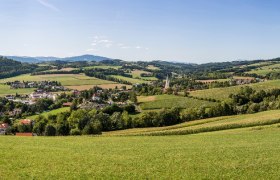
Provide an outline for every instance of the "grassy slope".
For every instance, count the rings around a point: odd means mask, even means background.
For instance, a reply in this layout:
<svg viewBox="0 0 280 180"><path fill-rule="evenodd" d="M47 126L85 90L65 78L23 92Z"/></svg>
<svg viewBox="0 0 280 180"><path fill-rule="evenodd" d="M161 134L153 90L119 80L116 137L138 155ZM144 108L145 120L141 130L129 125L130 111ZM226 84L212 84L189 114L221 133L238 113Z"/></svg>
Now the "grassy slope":
<svg viewBox="0 0 280 180"><path fill-rule="evenodd" d="M264 76L271 72L280 72L280 64L269 64L269 65L257 68L252 70L246 73L250 73L254 74L253 73Z"/></svg>
<svg viewBox="0 0 280 180"><path fill-rule="evenodd" d="M211 89L201 90L194 91L190 93L191 96L207 98L212 98L222 100L227 99L231 93L237 93L241 87L246 85L241 85L239 86L235 86L223 88L215 88ZM250 84L246 86L250 86L257 90L262 90L260 89L266 90L276 88L280 88L280 80L272 80L274 81L269 81L258 83Z"/></svg>
<svg viewBox="0 0 280 180"><path fill-rule="evenodd" d="M1 157L6 157L0 159L0 171L2 179L277 179L280 175L280 164L279 160L280 156L280 129L274 126L257 130L252 130L252 128L248 128L184 136L180 136L114 137L32 137L0 137L0 153Z"/></svg>
<svg viewBox="0 0 280 180"><path fill-rule="evenodd" d="M73 86L82 85L93 85L106 84L110 84L114 83L114 82L103 80L92 77L85 76L84 74L60 74L42 75L32 76L29 74L24 74L26 75L15 76L17 77L8 78L0 80L0 83L4 83L8 81L13 81L17 80L24 81L43 81L45 80L58 81L62 83L62 85L66 86L70 86L75 85Z"/></svg>
<svg viewBox="0 0 280 180"><path fill-rule="evenodd" d="M145 80L154 81L152 80L157 80L157 78L155 77L141 77L141 74L144 73L149 74L150 72L139 70L135 70L131 72L131 73L134 79L135 78L139 78Z"/></svg>
<svg viewBox="0 0 280 180"><path fill-rule="evenodd" d="M15 95L16 93L21 94L28 94L33 92L34 90L33 88L23 89L10 89L10 86L2 84L0 84L0 96L9 95Z"/></svg>
<svg viewBox="0 0 280 180"><path fill-rule="evenodd" d="M140 97L139 100L141 108L144 110L158 109L167 108L177 107L182 108L188 108L199 107L203 105L206 106L210 106L214 104L216 104L215 103L202 100L199 100L186 97L171 95L155 95L157 96Z"/></svg>
<svg viewBox="0 0 280 180"><path fill-rule="evenodd" d="M134 84L139 83L147 83L150 81L146 81L141 79L136 79L122 76L116 75L112 75L112 77L126 81L130 82Z"/></svg>
<svg viewBox="0 0 280 180"><path fill-rule="evenodd" d="M104 65L102 66L93 66L85 67L85 69L93 69L97 68L102 69L110 69L108 68L118 69L122 67L123 66L111 66L107 65L109 66Z"/></svg>
<svg viewBox="0 0 280 180"><path fill-rule="evenodd" d="M193 134L212 131L217 131L227 129L245 127L250 127L267 124L274 124L280 122L280 110L271 110L273 111L268 111L252 114L241 115L229 116L218 117L199 120L192 121L179 124L171 126L162 127L146 128L139 128L107 132L103 134L107 135L163 135L186 134Z"/></svg>
<svg viewBox="0 0 280 180"><path fill-rule="evenodd" d="M55 115L62 112L70 111L70 108L68 107L64 107L62 108L57 109L47 112L46 112L39 114L46 117L49 115ZM26 119L30 119L33 120L38 116L40 115L33 115L33 116L26 117Z"/></svg>

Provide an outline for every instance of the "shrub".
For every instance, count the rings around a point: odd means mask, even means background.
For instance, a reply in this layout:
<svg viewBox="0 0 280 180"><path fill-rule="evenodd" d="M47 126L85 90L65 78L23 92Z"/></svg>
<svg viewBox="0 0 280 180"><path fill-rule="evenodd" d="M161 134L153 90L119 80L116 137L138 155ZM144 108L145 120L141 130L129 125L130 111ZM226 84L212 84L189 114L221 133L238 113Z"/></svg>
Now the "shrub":
<svg viewBox="0 0 280 180"><path fill-rule="evenodd" d="M70 135L74 136L81 135L81 131L79 129L75 128L76 129L71 129L70 134Z"/></svg>
<svg viewBox="0 0 280 180"><path fill-rule="evenodd" d="M55 136L56 134L56 128L52 125L50 124L46 126L45 131L45 135L48 136Z"/></svg>

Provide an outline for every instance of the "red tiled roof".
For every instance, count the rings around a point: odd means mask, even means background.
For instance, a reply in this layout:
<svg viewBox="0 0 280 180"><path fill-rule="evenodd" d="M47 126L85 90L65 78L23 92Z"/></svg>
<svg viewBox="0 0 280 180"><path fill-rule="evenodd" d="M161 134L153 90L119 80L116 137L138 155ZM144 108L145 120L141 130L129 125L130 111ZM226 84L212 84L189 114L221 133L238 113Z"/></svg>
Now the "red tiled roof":
<svg viewBox="0 0 280 180"><path fill-rule="evenodd" d="M6 123L2 123L1 125L0 123L0 128L4 128L5 129L9 127L10 126Z"/></svg>
<svg viewBox="0 0 280 180"><path fill-rule="evenodd" d="M33 133L16 133L16 136L33 136Z"/></svg>
<svg viewBox="0 0 280 180"><path fill-rule="evenodd" d="M24 120L20 120L20 122L21 124L30 125L32 121L29 119L22 119Z"/></svg>
<svg viewBox="0 0 280 180"><path fill-rule="evenodd" d="M68 103L63 103L63 106L71 106L73 104L70 102L66 102Z"/></svg>

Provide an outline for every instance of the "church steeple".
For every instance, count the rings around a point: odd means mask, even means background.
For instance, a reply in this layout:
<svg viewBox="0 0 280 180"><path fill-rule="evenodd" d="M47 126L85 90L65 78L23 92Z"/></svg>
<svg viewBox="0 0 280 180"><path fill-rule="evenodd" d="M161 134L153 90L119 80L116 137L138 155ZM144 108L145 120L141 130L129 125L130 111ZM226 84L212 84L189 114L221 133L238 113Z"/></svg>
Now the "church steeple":
<svg viewBox="0 0 280 180"><path fill-rule="evenodd" d="M165 88L163 89L168 89L170 86L170 81L168 75L167 76L165 84Z"/></svg>

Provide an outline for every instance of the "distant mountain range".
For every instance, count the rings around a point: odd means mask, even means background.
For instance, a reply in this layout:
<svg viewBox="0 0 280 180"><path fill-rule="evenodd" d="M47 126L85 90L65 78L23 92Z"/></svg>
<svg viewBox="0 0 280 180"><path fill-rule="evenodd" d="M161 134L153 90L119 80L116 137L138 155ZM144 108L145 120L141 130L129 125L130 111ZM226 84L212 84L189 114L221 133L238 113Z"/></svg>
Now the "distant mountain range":
<svg viewBox="0 0 280 180"><path fill-rule="evenodd" d="M77 56L61 58L57 57L37 57L19 56L4 56L6 57L10 59L11 59L22 62L31 63L37 63L47 61L53 61L57 60L73 62L78 61L95 61L110 60L110 58L100 56L90 55L86 54L86 55Z"/></svg>

